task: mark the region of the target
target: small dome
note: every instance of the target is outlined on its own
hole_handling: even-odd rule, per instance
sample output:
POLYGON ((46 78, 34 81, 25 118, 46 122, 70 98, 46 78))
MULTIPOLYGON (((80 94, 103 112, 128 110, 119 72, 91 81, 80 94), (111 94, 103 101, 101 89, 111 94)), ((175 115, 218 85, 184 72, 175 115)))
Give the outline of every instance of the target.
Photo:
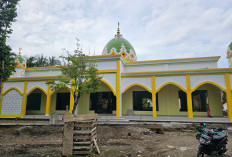
POLYGON ((120 33, 119 26, 118 29, 117 33, 114 38, 109 41, 104 48, 102 54, 105 55, 111 55, 120 54, 124 57, 126 61, 133 61, 137 60, 137 57, 134 49, 132 45, 124 38, 122 36, 120 33))
POLYGON ((232 57, 232 41, 228 47, 227 52, 227 58, 228 58, 232 57))
POLYGON ((15 60, 16 62, 16 67, 21 68, 26 68, 26 59, 25 58, 21 56, 21 47, 19 50, 19 54, 17 55, 15 60))

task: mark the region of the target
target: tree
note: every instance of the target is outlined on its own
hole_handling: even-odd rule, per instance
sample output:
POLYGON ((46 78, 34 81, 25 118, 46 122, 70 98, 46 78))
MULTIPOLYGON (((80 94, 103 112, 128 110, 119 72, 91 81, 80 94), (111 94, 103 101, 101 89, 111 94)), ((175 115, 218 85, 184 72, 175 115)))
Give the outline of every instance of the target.
POLYGON ((91 58, 90 58, 83 53, 79 48, 78 39, 77 41, 77 49, 75 50, 73 55, 71 54, 67 51, 67 56, 61 56, 61 57, 63 61, 63 66, 61 66, 61 73, 62 71, 61 77, 65 78, 65 77, 69 79, 64 79, 57 82, 58 81, 48 81, 47 84, 51 84, 51 89, 54 90, 52 89, 66 88, 67 86, 71 86, 73 87, 71 91, 74 96, 74 104, 72 112, 74 114, 77 108, 81 95, 86 94, 90 94, 88 93, 94 92, 98 89, 101 83, 100 79, 102 78, 98 75, 96 65, 91 58))
MULTIPOLYGON (((17 8, 16 7, 17 5, 19 0, 1 0, 0 3, 0 92, 1 94, 2 87, 2 83, 6 81, 8 81, 7 80, 15 69, 16 64, 15 62, 14 53, 10 52, 12 51, 9 45, 6 44, 6 41, 9 36, 9 34, 11 34, 13 30, 11 28, 12 22, 13 22, 17 21, 15 19, 17 16, 17 11, 16 13, 17 8)), ((1 101, 1 96, 0 98, 0 103, 1 101)))
POLYGON ((35 66, 40 67, 44 67, 48 66, 48 60, 45 56, 44 57, 42 53, 41 55, 36 57, 36 59, 35 66))
POLYGON ((48 62, 49 66, 56 66, 61 64, 60 60, 53 56, 48 58, 48 62))
POLYGON ((45 57, 42 55, 38 56, 33 56, 27 57, 26 63, 27 61, 27 67, 41 67, 52 66, 56 66, 61 65, 61 64, 60 60, 55 57, 56 56, 49 57, 47 60, 47 57, 45 57))
POLYGON ((27 67, 35 67, 36 65, 35 61, 36 63, 36 58, 33 56, 28 57, 30 58, 26 58, 26 61, 27 67))

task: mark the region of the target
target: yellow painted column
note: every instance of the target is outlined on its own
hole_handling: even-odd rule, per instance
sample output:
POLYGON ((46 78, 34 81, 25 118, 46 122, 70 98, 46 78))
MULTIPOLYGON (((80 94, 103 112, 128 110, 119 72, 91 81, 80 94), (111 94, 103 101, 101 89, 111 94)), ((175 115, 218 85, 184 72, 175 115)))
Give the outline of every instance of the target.
POLYGON ((120 60, 117 60, 117 65, 116 80, 116 117, 121 117, 121 107, 120 109, 121 105, 121 100, 120 85, 120 60))
POLYGON ((186 85, 187 89, 186 93, 187 97, 187 102, 188 114, 188 118, 193 118, 193 114, 192 103, 192 93, 190 79, 190 75, 186 75, 186 85))
POLYGON ((1 94, 0 92, 1 96, 0 94, 1 98, 0 105, 0 116, 1 114, 2 103, 3 99, 2 101, 3 97, 3 93, 4 85, 4 81, 2 84, 1 94))
POLYGON ((21 116, 24 116, 26 114, 26 110, 27 98, 27 86, 28 82, 26 81, 24 81, 24 87, 23 98, 22 107, 22 111, 21 116))
POLYGON ((70 94, 70 105, 69 112, 72 113, 74 100, 74 96, 75 86, 72 86, 72 83, 74 83, 74 79, 71 79, 71 83, 70 94))
POLYGON ((47 94, 46 106, 46 110, 45 115, 48 116, 50 115, 51 105, 51 91, 50 87, 51 89, 51 84, 48 85, 47 94))
POLYGON ((232 100, 231 91, 230 80, 229 73, 225 73, 225 77, 226 91, 227 106, 228 110, 228 117, 232 123, 232 100))
POLYGON ((153 113, 153 117, 157 117, 156 108, 156 96, 155 83, 155 76, 152 76, 151 78, 152 88, 152 92, 151 90, 152 94, 152 101, 153 113))

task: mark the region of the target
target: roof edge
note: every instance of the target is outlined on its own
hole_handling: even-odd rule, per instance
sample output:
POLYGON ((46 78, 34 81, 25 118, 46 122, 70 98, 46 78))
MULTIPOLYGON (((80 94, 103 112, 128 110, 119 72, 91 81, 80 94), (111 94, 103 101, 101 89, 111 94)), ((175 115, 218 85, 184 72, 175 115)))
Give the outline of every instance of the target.
POLYGON ((132 63, 132 64, 135 63, 144 63, 159 62, 174 61, 178 61, 193 60, 203 60, 201 59, 206 60, 214 60, 218 61, 219 60, 221 56, 212 56, 208 57, 200 57, 186 58, 169 59, 154 60, 137 61, 131 61, 125 62, 129 64, 132 63))

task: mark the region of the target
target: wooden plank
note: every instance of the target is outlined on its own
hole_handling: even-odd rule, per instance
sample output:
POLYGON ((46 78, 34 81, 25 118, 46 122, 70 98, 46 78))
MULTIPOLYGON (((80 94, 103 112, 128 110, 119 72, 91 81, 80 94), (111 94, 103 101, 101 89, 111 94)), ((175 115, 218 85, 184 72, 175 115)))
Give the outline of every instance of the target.
POLYGON ((73 133, 76 134, 90 134, 94 132, 95 130, 96 132, 96 127, 91 130, 74 130, 73 133))
POLYGON ((76 127, 81 128, 93 128, 94 127, 96 123, 88 124, 82 123, 84 124, 79 124, 75 123, 74 125, 75 129, 76 127))
POLYGON ((73 150, 87 149, 91 149, 93 147, 89 146, 73 146, 73 150))
POLYGON ((82 145, 87 144, 91 144, 93 142, 89 141, 84 141, 86 142, 73 142, 74 145, 77 145, 84 144, 82 145))
POLYGON ((73 139, 75 140, 84 139, 82 140, 91 139, 91 136, 74 136, 73 139))
MULTIPOLYGON (((90 130, 79 130, 77 131, 73 131, 74 135, 76 134, 91 134, 93 132, 90 130)), ((81 136, 82 135, 80 135, 80 136, 81 136)))
POLYGON ((100 154, 100 150, 97 143, 95 138, 93 139, 94 143, 94 144, 97 150, 98 154, 100 154))

